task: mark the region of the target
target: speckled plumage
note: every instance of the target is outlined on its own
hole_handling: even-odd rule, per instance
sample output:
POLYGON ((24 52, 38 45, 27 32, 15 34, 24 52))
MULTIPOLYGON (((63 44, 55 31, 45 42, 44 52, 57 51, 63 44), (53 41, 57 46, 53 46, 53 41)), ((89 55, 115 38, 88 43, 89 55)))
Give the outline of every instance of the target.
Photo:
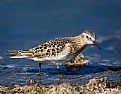
POLYGON ((74 58, 78 56, 84 49, 88 44, 93 44, 93 43, 95 40, 95 33, 90 30, 85 30, 83 33, 77 36, 72 37, 58 38, 51 40, 48 41, 43 43, 36 47, 26 50, 10 50, 6 51, 8 52, 10 57, 13 58, 26 58, 33 59, 33 60, 42 62, 43 61, 51 61, 56 64, 58 65, 65 64, 66 64, 66 62, 74 61, 74 58))
MULTIPOLYGON (((59 56, 64 54, 65 55, 69 55, 69 54, 73 55, 73 54, 75 55, 72 59, 79 54, 76 53, 78 53, 82 50, 79 48, 84 48, 82 47, 77 47, 79 46, 77 42, 71 37, 67 38, 57 38, 53 40, 48 41, 44 43, 43 43, 40 45, 34 48, 27 50, 23 50, 13 51, 15 50, 9 51, 10 54, 9 55, 13 58, 18 58, 16 57, 20 58, 18 57, 22 58, 20 57, 25 58, 23 57, 32 59, 34 60, 37 61, 45 61, 44 57, 45 58, 49 58, 59 56)), ((64 58, 65 60, 68 58, 64 58)), ((82 44, 81 46, 83 46, 82 44)), ((68 59, 67 61, 69 61, 68 59)))
POLYGON ((62 52, 65 47, 66 44, 70 42, 68 41, 70 40, 61 38, 56 38, 56 39, 48 41, 42 44, 37 47, 30 49, 34 51, 34 57, 42 58, 45 57, 57 56, 58 55, 62 52))

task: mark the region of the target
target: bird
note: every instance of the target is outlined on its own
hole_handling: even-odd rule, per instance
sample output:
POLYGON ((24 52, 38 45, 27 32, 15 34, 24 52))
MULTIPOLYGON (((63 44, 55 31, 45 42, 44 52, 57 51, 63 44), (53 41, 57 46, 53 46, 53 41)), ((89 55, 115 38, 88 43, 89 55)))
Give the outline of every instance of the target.
POLYGON ((33 60, 39 62, 39 72, 41 72, 41 64, 43 64, 47 63, 56 65, 58 71, 59 70, 60 72, 59 67, 61 65, 63 65, 67 63, 65 62, 69 62, 73 60, 77 57, 78 57, 79 54, 84 50, 86 46, 90 45, 94 45, 98 47, 100 49, 101 49, 99 45, 98 45, 96 41, 95 34, 92 30, 84 30, 82 33, 76 36, 70 37, 57 38, 44 42, 41 44, 33 48, 22 50, 8 50, 6 51, 9 57, 12 58, 24 58, 33 60))

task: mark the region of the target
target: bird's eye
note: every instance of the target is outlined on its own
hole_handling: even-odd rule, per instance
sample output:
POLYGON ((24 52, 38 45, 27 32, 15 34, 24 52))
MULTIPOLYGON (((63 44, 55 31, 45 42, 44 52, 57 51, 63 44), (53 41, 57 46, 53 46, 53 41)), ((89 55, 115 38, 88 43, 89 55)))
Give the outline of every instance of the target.
POLYGON ((85 37, 88 38, 88 36, 85 37))

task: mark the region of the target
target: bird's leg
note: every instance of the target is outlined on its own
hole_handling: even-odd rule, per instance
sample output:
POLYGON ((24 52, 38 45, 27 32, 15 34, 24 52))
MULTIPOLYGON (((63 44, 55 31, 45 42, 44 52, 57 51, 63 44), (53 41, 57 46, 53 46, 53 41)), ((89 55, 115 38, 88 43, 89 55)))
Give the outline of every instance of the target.
POLYGON ((59 66, 57 66, 57 68, 56 73, 61 74, 60 69, 59 71, 59 66))
POLYGON ((38 76, 41 77, 43 76, 43 74, 41 70, 41 67, 42 63, 39 63, 39 72, 38 76))
POLYGON ((41 64, 43 63, 39 63, 39 73, 41 73, 41 64))
POLYGON ((59 66, 57 64, 57 68, 56 73, 59 74, 60 74, 60 78, 62 81, 63 77, 63 73, 62 75, 59 69, 59 66))

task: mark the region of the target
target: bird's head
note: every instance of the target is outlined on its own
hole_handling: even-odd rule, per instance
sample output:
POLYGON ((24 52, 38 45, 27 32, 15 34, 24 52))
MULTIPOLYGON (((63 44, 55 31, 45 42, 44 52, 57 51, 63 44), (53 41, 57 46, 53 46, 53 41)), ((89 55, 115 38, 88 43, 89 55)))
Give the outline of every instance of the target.
POLYGON ((100 49, 101 49, 97 43, 95 37, 95 33, 93 31, 89 30, 85 30, 81 35, 83 36, 82 39, 83 37, 83 42, 88 45, 88 44, 92 44, 96 46, 100 49))

